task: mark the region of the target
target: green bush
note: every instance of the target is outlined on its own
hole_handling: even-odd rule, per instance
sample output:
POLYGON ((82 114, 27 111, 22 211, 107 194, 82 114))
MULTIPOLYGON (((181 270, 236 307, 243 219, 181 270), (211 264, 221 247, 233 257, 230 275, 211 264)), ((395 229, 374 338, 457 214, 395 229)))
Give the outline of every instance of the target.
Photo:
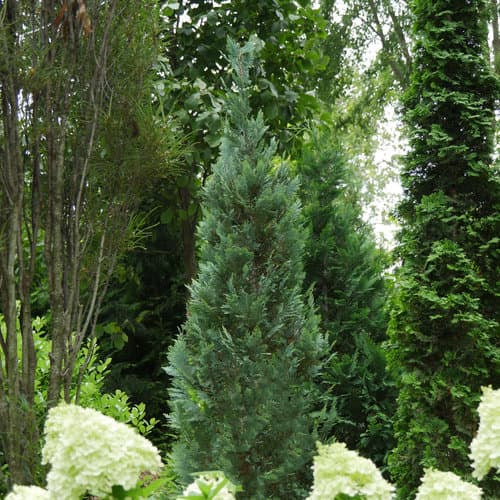
POLYGON ((306 242, 304 263, 306 286, 312 286, 315 300, 321 320, 320 325, 328 340, 328 361, 324 363, 319 377, 321 389, 318 405, 319 439, 326 443, 333 437, 370 458, 380 467, 385 467, 387 454, 394 445, 392 425, 396 395, 394 381, 386 369, 386 360, 381 345, 385 339, 388 319, 385 309, 387 289, 383 274, 387 256, 376 245, 371 228, 362 220, 362 209, 356 187, 356 176, 332 134, 312 131, 310 143, 304 146, 302 155, 296 167, 301 179, 300 197, 309 232, 306 242))
MULTIPOLYGON (((141 434, 148 435, 158 423, 156 419, 147 419, 146 414, 146 408, 143 403, 133 404, 129 401, 128 395, 118 389, 112 393, 103 393, 103 387, 110 368, 111 359, 98 360, 98 345, 92 341, 88 341, 78 354, 73 377, 75 382, 70 393, 70 402, 76 402, 84 407, 92 408, 121 422, 129 424, 136 428, 141 434)), ((50 364, 51 341, 47 338, 46 329, 48 321, 47 316, 33 318, 34 341, 37 359, 34 408, 38 421, 42 424, 38 427, 42 428, 48 411, 47 398, 50 364)), ((0 495, 6 494, 9 474, 7 467, 2 460, 2 451, 0 448, 0 495)), ((38 467, 37 480, 42 482, 45 474, 44 468, 38 467)), ((0 328, 3 328, 3 317, 0 313, 0 328)), ((38 442, 31 445, 40 448, 42 443, 38 442)), ((63 393, 60 400, 64 400, 63 393)))

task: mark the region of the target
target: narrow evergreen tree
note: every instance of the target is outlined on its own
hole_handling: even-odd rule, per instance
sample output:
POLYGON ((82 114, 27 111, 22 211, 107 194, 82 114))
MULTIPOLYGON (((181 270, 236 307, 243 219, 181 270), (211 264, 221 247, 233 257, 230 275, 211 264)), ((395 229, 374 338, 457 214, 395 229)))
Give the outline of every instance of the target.
POLYGON ((393 443, 391 419, 395 409, 395 389, 393 381, 386 371, 386 361, 381 345, 386 336, 387 318, 385 303, 387 294, 383 271, 387 259, 384 252, 377 248, 371 228, 363 221, 355 174, 348 165, 341 147, 334 142, 330 134, 313 133, 311 142, 303 148, 303 155, 297 167, 301 180, 301 198, 306 219, 310 229, 310 235, 306 243, 305 269, 307 286, 314 285, 314 296, 321 318, 321 328, 328 337, 330 355, 321 372, 321 417, 319 431, 321 441, 326 442, 333 437, 373 460, 381 467, 385 467, 385 458, 393 443))
POLYGON ((175 466, 182 479, 189 481, 189 474, 195 471, 219 469, 244 487, 242 498, 303 498, 308 476, 308 463, 314 447, 309 414, 313 377, 322 345, 311 303, 306 303, 301 291, 304 277, 302 261, 305 234, 301 222, 301 211, 297 196, 298 184, 290 179, 286 168, 273 162, 275 144, 266 144, 264 137, 266 130, 261 112, 252 119, 248 97, 249 71, 259 39, 252 39, 242 48, 229 41, 228 52, 233 73, 234 89, 227 98, 228 116, 219 159, 204 192, 204 215, 197 233, 201 243, 199 274, 192 284, 187 320, 181 333, 169 353, 169 372, 173 377, 170 393, 171 423, 180 435, 172 450, 175 466))
MULTIPOLYGON (((476 408, 480 397, 480 386, 497 383, 500 379, 499 276, 499 186, 497 172, 492 165, 493 131, 493 109, 499 86, 487 60, 486 2, 482 0, 416 0, 413 4, 415 19, 415 69, 405 103, 411 150, 407 157, 403 177, 405 196, 399 210, 402 227, 399 251, 402 264, 398 277, 389 330, 391 363, 399 373, 400 392, 395 430, 398 443, 390 461, 391 472, 400 489, 400 497, 406 499, 413 497, 424 467, 435 467, 444 471, 452 471, 466 477, 470 474, 468 448, 477 428, 476 408)), ((491 493, 495 490, 495 478, 490 476, 482 486, 491 493)))

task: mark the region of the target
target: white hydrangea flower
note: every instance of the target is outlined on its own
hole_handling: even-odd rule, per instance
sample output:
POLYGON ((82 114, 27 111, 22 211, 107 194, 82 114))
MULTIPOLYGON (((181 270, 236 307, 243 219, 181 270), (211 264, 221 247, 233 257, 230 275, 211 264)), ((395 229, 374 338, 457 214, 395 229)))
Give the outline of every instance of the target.
POLYGON ((40 488, 36 486, 28 486, 14 485, 13 489, 5 498, 5 500, 50 500, 50 496, 48 491, 44 489, 40 488))
POLYGON ((415 500, 481 500, 482 490, 478 487, 470 483, 464 481, 452 472, 441 472, 431 468, 426 470, 417 494, 415 500))
POLYGON ((184 490, 183 494, 180 498, 198 497, 200 496, 204 497, 204 492, 207 492, 208 498, 215 500, 235 500, 236 487, 228 480, 222 472, 215 471, 211 472, 203 472, 198 474, 196 479, 184 490), (224 486, 218 491, 216 490, 222 482, 225 482, 224 486), (215 490, 217 492, 214 496, 215 490))
POLYGON ((470 445, 471 451, 469 456, 472 460, 473 476, 480 480, 486 476, 491 468, 495 467, 500 470, 500 389, 494 391, 491 387, 483 387, 483 394, 478 409, 480 420, 478 432, 470 445))
POLYGON ((112 485, 120 485, 126 490, 135 487, 142 472, 156 472, 163 466, 158 450, 147 440, 130 427, 94 410, 73 405, 62 404, 50 410, 45 427, 45 445, 42 452, 42 463, 52 465, 47 477, 47 486, 52 498, 59 500, 75 500, 87 492, 99 496, 111 493, 112 485))
POLYGON ((357 495, 363 495, 372 500, 387 500, 393 498, 394 487, 383 478, 380 472, 371 460, 361 457, 355 452, 347 449, 345 443, 334 443, 330 445, 323 445, 318 442, 318 454, 314 458, 313 470, 314 474, 314 485, 308 500, 331 500, 341 493, 352 496, 357 495))

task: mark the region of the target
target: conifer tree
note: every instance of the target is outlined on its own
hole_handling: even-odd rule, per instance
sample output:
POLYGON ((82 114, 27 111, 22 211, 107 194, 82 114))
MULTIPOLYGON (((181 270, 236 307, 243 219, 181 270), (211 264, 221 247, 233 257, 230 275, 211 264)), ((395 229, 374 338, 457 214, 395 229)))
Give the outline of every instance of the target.
POLYGON ((304 213, 310 232, 306 245, 305 260, 306 286, 314 285, 314 296, 321 319, 321 328, 327 337, 330 348, 328 361, 324 363, 320 378, 322 390, 319 401, 321 410, 319 432, 321 441, 326 442, 333 437, 384 467, 387 454, 393 444, 391 420, 395 407, 395 389, 393 381, 386 370, 386 362, 381 343, 386 339, 387 319, 385 304, 387 293, 383 272, 387 260, 385 252, 377 248, 372 230, 363 220, 355 174, 349 165, 340 145, 335 143, 330 133, 313 131, 310 143, 304 146, 302 156, 297 166, 301 181, 301 199, 304 213))
POLYGON ((309 415, 313 387, 312 378, 318 366, 318 358, 322 343, 311 301, 307 302, 302 294, 304 231, 302 226, 297 182, 290 180, 286 167, 273 161, 276 145, 266 143, 263 114, 252 117, 247 92, 250 83, 249 72, 259 40, 253 37, 243 48, 230 41, 228 51, 234 83, 227 99, 228 115, 219 158, 204 193, 204 215, 197 232, 201 243, 199 273, 191 286, 187 320, 169 355, 168 371, 173 377, 170 393, 171 422, 179 435, 173 450, 174 465, 183 480, 190 481, 189 473, 216 469, 224 471, 232 481, 243 485, 242 498, 304 498, 307 487, 308 465, 314 446, 309 415))
MULTIPOLYGON (((389 326, 391 363, 399 373, 400 393, 395 427, 397 446, 390 461, 391 472, 399 487, 401 499, 412 498, 424 467, 433 467, 467 476, 471 473, 467 450, 478 426, 476 410, 482 387, 500 381, 499 274, 499 192, 498 173, 492 165, 494 100, 498 95, 498 84, 487 59, 486 1, 478 0, 416 0, 414 4, 415 68, 405 102, 411 149, 407 157, 403 177, 405 196, 399 208, 401 224, 399 255, 402 263, 389 326)), ((495 488, 495 478, 491 477, 480 486, 491 493, 495 488)))

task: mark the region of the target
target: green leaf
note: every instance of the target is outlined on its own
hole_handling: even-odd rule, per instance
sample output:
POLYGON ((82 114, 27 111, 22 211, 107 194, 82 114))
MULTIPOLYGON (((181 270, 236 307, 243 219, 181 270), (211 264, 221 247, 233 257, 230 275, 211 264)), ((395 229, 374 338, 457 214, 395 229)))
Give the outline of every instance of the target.
POLYGON ((174 211, 172 208, 168 208, 162 212, 160 216, 160 222, 163 224, 169 224, 172 222, 174 215, 174 211))

